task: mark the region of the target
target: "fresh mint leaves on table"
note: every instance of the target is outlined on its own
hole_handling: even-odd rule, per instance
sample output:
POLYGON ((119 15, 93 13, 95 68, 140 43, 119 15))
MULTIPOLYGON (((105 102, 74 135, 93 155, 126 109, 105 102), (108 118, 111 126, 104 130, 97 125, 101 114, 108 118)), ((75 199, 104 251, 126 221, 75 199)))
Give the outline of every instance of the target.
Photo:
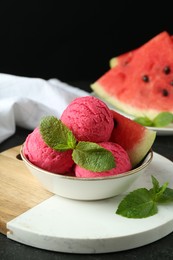
POLYGON ((152 120, 147 117, 138 117, 134 119, 134 121, 142 125, 152 127, 163 127, 168 125, 172 123, 173 121, 173 114, 169 112, 162 112, 160 113, 152 120))
POLYGON ((47 116, 41 119, 40 126, 40 132, 45 143, 53 149, 62 152, 68 150, 73 150, 72 157, 75 163, 80 166, 88 170, 95 172, 100 172, 110 170, 116 166, 114 157, 111 152, 107 150, 95 143, 91 142, 77 141, 75 137, 71 131, 63 124, 61 120, 53 116, 47 116))
POLYGON ((169 183, 165 182, 161 187, 157 179, 153 176, 151 176, 152 178, 152 182, 153 186, 151 189, 141 188, 135 190, 126 195, 120 203, 116 211, 116 214, 129 218, 144 218, 152 216, 156 214, 157 214, 158 210, 157 204, 162 203, 173 202, 173 189, 167 187, 169 183))

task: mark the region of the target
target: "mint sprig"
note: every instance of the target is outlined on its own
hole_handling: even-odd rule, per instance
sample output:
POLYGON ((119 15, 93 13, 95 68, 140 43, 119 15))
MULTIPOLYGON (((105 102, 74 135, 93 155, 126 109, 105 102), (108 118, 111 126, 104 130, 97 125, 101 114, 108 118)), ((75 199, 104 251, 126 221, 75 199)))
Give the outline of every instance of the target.
POLYGON ((168 112, 162 112, 153 119, 153 125, 156 127, 162 127, 168 125, 173 122, 173 114, 168 112))
POLYGON ((77 142, 76 139, 73 134, 60 120, 53 116, 47 116, 42 119, 40 123, 40 132, 46 144, 55 150, 64 151, 75 148, 77 142))
POLYGON ((95 143, 89 142, 84 142, 82 141, 78 143, 72 154, 72 157, 75 162, 80 166, 88 170, 90 170, 96 172, 106 171, 111 169, 115 167, 115 162, 114 158, 111 153, 111 152, 107 150, 95 143))
POLYGON ((116 211, 116 214, 129 218, 144 218, 152 216, 158 213, 158 209, 157 205, 160 203, 173 202, 173 189, 167 187, 169 183, 165 182, 161 187, 157 179, 153 176, 152 177, 152 182, 153 186, 151 189, 141 188, 135 190, 126 195, 120 203, 116 211))
POLYGON ((153 124, 152 120, 151 120, 147 117, 137 117, 133 120, 136 122, 144 126, 149 126, 149 127, 153 126, 153 124))
POLYGON ((138 117, 134 119, 134 121, 142 125, 152 127, 163 127, 168 125, 172 123, 173 121, 173 114, 169 112, 162 112, 160 113, 152 120, 147 117, 138 117))
POLYGON ((111 152, 105 149, 99 145, 95 143, 91 142, 77 141, 71 130, 69 130, 67 126, 63 124, 61 120, 53 116, 45 116, 40 122, 40 127, 39 125, 40 132, 45 143, 53 149, 61 152, 69 150, 73 150, 72 157, 75 163, 80 166, 88 170, 95 172, 101 172, 109 170, 116 166, 114 157, 111 152))

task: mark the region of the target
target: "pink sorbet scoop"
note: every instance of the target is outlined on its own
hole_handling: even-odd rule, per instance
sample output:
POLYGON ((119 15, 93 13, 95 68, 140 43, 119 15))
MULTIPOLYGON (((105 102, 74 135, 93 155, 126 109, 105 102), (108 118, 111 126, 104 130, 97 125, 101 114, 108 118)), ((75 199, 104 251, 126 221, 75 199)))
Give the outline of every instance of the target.
POLYGON ((116 167, 110 170, 102 172, 93 172, 80 167, 81 166, 76 165, 75 168, 75 173, 76 177, 88 178, 103 177, 111 176, 123 173, 128 171, 132 168, 130 160, 128 155, 126 151, 118 144, 110 142, 102 142, 104 143, 99 143, 99 145, 112 152, 113 155, 115 159, 116 165, 116 167))
POLYGON ((77 139, 79 141, 102 142, 108 141, 112 132, 114 126, 113 117, 111 112, 107 105, 99 99, 92 96, 81 97, 77 98, 70 103, 64 111, 61 116, 61 120, 73 133, 77 139))
POLYGON ((35 129, 32 133, 28 135, 24 144, 24 154, 29 161, 35 165, 45 170, 55 173, 63 174, 69 172, 72 167, 74 163, 72 159, 72 150, 70 150, 63 152, 56 151, 51 148, 44 142, 40 133, 39 128, 35 128, 35 129))

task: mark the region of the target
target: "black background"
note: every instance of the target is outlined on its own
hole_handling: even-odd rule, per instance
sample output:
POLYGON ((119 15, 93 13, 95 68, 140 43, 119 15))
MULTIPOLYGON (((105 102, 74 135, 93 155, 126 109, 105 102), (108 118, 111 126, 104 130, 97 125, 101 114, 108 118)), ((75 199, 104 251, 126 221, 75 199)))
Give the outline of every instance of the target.
POLYGON ((54 77, 64 81, 96 80, 100 76, 109 68, 109 60, 113 57, 130 50, 135 49, 162 31, 165 30, 172 34, 173 32, 173 12, 169 1, 161 2, 160 7, 157 1, 97 1, 77 1, 73 0, 53 1, 12 1, 4 0, 0 2, 0 72, 22 76, 39 77, 46 79, 54 77))
MULTIPOLYGON (((161 1, 160 5, 157 1, 116 1, 118 0, 110 1, 77 1, 73 0, 53 1, 49 0, 35 1, 0 0, 0 73, 4 73, 13 74, 21 76, 48 78, 55 77, 63 81, 73 82, 82 81, 81 88, 87 89, 86 83, 95 80, 105 72, 109 67, 109 59, 138 47, 162 31, 166 30, 173 35, 173 14, 171 1, 161 1)), ((91 260, 110 259, 151 260, 173 259, 173 232, 167 236, 155 242, 140 248, 125 251, 106 254, 84 255, 68 254, 48 251, 30 247, 16 242, 6 238, 5 235, 0 234, 0 259, 28 260, 41 259, 71 259, 80 260, 86 259, 91 260)), ((172 150, 173 136, 158 136, 153 147, 154 151, 159 153, 173 161, 172 150)), ((14 146, 21 145, 30 131, 24 130, 17 127, 16 133, 1 144, 0 152, 14 146)))

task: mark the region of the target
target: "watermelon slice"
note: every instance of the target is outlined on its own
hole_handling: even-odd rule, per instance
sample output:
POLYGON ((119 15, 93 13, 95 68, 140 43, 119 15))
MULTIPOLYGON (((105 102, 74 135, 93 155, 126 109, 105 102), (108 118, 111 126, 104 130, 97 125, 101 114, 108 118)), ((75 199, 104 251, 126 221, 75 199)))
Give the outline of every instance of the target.
POLYGON ((111 136, 110 141, 117 143, 123 147, 127 152, 131 161, 133 167, 134 167, 144 158, 147 153, 152 147, 153 144, 156 137, 156 132, 145 127, 126 117, 120 114, 113 110, 111 110, 113 115, 114 121, 114 128, 111 136))
POLYGON ((140 47, 130 52, 123 54, 118 57, 111 60, 109 65, 113 67, 99 78, 95 83, 91 84, 91 87, 96 94, 104 100, 107 101, 115 107, 124 112, 135 117, 142 116, 146 116, 152 120, 155 117, 160 113, 166 111, 173 113, 173 38, 165 30, 140 47))

